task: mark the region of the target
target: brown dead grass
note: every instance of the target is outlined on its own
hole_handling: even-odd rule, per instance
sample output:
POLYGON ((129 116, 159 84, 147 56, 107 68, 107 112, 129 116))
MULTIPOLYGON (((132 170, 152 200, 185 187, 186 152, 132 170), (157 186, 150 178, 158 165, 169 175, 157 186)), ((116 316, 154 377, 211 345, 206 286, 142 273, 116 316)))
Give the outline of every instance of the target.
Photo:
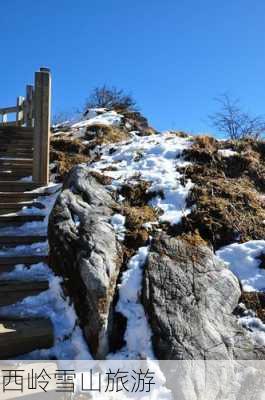
POLYGON ((126 220, 125 224, 126 228, 126 234, 124 243, 126 247, 132 249, 137 250, 138 248, 147 244, 149 240, 149 233, 142 225, 147 222, 156 221, 158 216, 156 210, 149 206, 145 205, 139 207, 131 206, 127 201, 122 208, 122 214, 126 216, 126 220))
POLYGON ((242 292, 241 297, 239 301, 240 302, 244 303, 247 308, 252 310, 256 313, 257 317, 261 319, 264 324, 265 322, 265 293, 261 292, 242 292))
POLYGON ((143 224, 147 222, 154 221, 156 221, 158 216, 154 208, 150 207, 151 206, 146 205, 139 207, 137 207, 125 205, 122 209, 122 213, 126 216, 126 227, 129 229, 133 229, 138 228, 143 224))
POLYGON ((178 137, 182 138, 186 138, 190 136, 190 134, 186 132, 182 131, 170 131, 171 134, 174 134, 178 137))
POLYGON ((219 142, 210 137, 196 137, 194 141, 194 145, 185 152, 187 160, 194 162, 183 170, 184 176, 184 181, 189 178, 195 183, 195 187, 191 190, 188 201, 188 206, 194 206, 190 215, 184 218, 181 225, 175 228, 175 233, 193 233, 197 230, 202 238, 213 245, 215 249, 236 241, 243 242, 253 239, 263 239, 265 235, 265 207, 265 162, 264 153, 265 147, 264 142, 249 141, 231 142, 219 142), (231 148, 239 153, 231 157, 224 157, 217 152, 222 148, 231 148))
POLYGON ((158 193, 149 191, 150 185, 151 184, 147 182, 139 179, 138 183, 133 185, 127 184, 125 184, 120 188, 119 193, 133 206, 142 206, 148 203, 151 199, 155 197, 158 193))
POLYGON ((86 134, 87 138, 91 139, 91 145, 97 146, 95 145, 103 144, 114 143, 127 140, 130 138, 129 133, 124 130, 120 129, 117 127, 103 125, 99 124, 94 124, 96 125, 88 126, 86 134))
POLYGON ((76 165, 83 163, 88 163, 90 159, 86 156, 81 154, 70 154, 58 151, 51 150, 51 161, 56 163, 56 167, 52 170, 52 173, 58 174, 57 178, 57 182, 63 182, 66 176, 72 168, 76 165))
POLYGON ((84 145, 80 139, 68 137, 64 137, 59 137, 61 138, 53 137, 51 139, 51 148, 57 151, 68 153, 83 154, 85 150, 86 146, 84 145))

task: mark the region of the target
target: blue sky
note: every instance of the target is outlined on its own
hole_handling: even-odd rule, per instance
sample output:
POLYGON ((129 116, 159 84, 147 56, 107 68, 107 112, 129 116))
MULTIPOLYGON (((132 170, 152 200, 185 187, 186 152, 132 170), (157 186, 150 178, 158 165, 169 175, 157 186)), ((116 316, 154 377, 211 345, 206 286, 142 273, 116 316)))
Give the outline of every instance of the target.
POLYGON ((1 5, 0 22, 0 47, 1 51, 0 74, 0 106, 13 105, 16 96, 24 93, 24 85, 33 81, 33 72, 41 66, 51 67, 53 78, 53 112, 67 112, 77 108, 81 108, 93 87, 104 84, 114 85, 132 93, 138 102, 141 110, 157 129, 180 129, 196 132, 209 132, 211 128, 206 117, 217 108, 213 98, 225 91, 238 98, 246 109, 256 114, 265 114, 265 0, 221 0, 136 0, 128 2, 120 0, 103 0, 99 1, 83 0, 23 0, 13 0, 1 5))

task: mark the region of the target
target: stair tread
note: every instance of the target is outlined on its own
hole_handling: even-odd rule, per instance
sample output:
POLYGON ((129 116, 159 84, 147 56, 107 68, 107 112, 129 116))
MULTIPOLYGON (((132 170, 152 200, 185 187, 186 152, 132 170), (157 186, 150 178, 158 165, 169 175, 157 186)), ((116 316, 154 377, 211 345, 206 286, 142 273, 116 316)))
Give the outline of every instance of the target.
POLYGON ((5 280, 1 280, 0 283, 0 307, 9 305, 14 304, 21 301, 27 297, 39 295, 40 293, 49 289, 49 283, 47 280, 39 281, 5 280))
POLYGON ((44 196, 48 196, 51 195, 47 192, 40 193, 22 192, 1 192, 0 190, 0 203, 2 200, 2 198, 12 199, 11 200, 24 198, 25 199, 32 199, 37 198, 41 196, 44 197, 44 196))
MULTIPOLYGON (((45 207, 42 203, 35 201, 27 201, 5 202, 1 201, 1 196, 0 198, 0 208, 3 207, 7 207, 7 209, 10 205, 10 207, 18 205, 18 206, 25 207, 33 206, 39 208, 45 208, 45 207)), ((12 200, 14 200, 13 198, 12 200)))
POLYGON ((32 235, 30 236, 10 236, 0 237, 0 245, 3 244, 22 244, 35 243, 42 242, 47 240, 47 236, 41 235, 32 235))
POLYGON ((0 215, 0 223, 17 222, 24 222, 43 221, 45 217, 44 215, 34 214, 30 215, 24 214, 22 215, 11 214, 7 215, 0 215))
POLYGON ((3 192, 22 192, 34 190, 42 187, 42 185, 41 184, 37 184, 33 182, 13 181, 1 181, 0 179, 0 191, 3 192))
POLYGON ((21 264, 25 265, 36 264, 41 262, 46 263, 48 262, 48 257, 45 255, 31 255, 29 256, 0 256, 0 267, 8 265, 9 266, 21 264))
POLYGON ((38 349, 53 347, 53 327, 51 322, 49 319, 39 318, 0 318, 0 359, 8 359, 22 355, 38 349))

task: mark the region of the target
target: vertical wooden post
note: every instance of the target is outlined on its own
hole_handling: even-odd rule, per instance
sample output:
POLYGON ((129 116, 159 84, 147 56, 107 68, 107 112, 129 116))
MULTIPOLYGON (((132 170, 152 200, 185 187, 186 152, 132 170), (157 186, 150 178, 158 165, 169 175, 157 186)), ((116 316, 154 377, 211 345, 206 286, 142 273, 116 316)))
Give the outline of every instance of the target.
POLYGON ((2 114, 2 122, 3 124, 7 123, 8 119, 7 118, 7 114, 2 114))
POLYGON ((35 73, 35 82, 34 105, 34 141, 33 164, 33 181, 40 184, 46 185, 49 181, 49 153, 50 131, 50 120, 51 98, 51 78, 49 69, 45 68, 41 68, 40 71, 35 73))
POLYGON ((24 100, 24 97, 20 96, 17 99, 17 103, 16 108, 17 106, 16 117, 16 125, 20 125, 21 122, 22 124, 23 116, 23 112, 22 108, 24 100))
POLYGON ((32 85, 27 85, 26 88, 26 98, 24 102, 23 113, 23 121, 26 127, 33 127, 33 94, 34 90, 32 85))

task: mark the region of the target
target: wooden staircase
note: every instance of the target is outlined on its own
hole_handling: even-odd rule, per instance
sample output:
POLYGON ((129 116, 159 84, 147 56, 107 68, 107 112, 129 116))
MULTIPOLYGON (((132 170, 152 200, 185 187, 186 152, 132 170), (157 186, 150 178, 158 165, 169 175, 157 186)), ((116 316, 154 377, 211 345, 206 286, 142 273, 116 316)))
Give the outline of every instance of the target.
POLYGON ((4 115, 9 112, 14 112, 14 107, 0 109, 3 119, 0 125, 0 230, 7 229, 15 234, 4 236, 0 234, 0 359, 6 359, 20 356, 37 349, 53 347, 53 329, 51 321, 45 318, 26 318, 18 316, 12 317, 5 312, 3 307, 15 304, 30 296, 36 296, 49 288, 49 282, 45 280, 17 280, 5 278, 1 278, 1 274, 13 271, 16 265, 21 264, 28 268, 37 263, 47 263, 47 255, 32 254, 13 251, 18 246, 24 246, 23 249, 34 244, 46 242, 47 235, 30 234, 23 236, 16 233, 17 229, 27 222, 44 222, 45 214, 45 205, 42 201, 43 196, 49 195, 45 188, 48 181, 49 125, 49 94, 46 90, 50 87, 49 74, 46 70, 35 74, 36 88, 34 99, 35 103, 33 108, 32 101, 32 95, 33 89, 28 91, 27 101, 22 102, 19 100, 16 110, 17 120, 13 123, 8 123, 4 115), (44 187, 40 192, 35 190, 44 187), (34 213, 31 212, 34 207, 34 213))

